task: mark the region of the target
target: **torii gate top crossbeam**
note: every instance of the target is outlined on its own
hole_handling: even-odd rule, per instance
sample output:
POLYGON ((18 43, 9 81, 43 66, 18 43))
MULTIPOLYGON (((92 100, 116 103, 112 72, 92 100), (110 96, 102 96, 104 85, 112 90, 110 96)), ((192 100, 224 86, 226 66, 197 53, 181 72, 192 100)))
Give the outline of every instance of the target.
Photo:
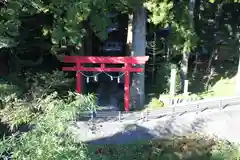
POLYGON ((83 56, 65 56, 64 59, 64 63, 77 63, 75 62, 82 63, 92 63, 94 64, 99 63, 116 64, 126 64, 124 63, 133 64, 145 64, 145 63, 149 58, 148 56, 144 56, 128 57, 103 57, 83 56))

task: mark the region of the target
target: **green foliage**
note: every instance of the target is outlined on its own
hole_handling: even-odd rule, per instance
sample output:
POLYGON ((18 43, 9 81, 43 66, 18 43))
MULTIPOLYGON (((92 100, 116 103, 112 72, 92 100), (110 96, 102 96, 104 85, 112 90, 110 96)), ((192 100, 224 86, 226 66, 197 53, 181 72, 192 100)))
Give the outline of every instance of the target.
MULTIPOLYGON (((3 104, 3 108, 0 112, 1 118, 0 118, 3 123, 9 124, 10 128, 13 129, 30 122, 33 119, 44 112, 45 108, 51 100, 52 97, 55 97, 55 91, 62 94, 58 96, 62 96, 66 95, 69 96, 67 92, 69 85, 72 81, 72 79, 66 78, 66 74, 62 72, 58 71, 54 71, 53 73, 48 73, 42 74, 38 73, 34 75, 26 72, 25 79, 25 90, 28 92, 24 93, 17 85, 10 85, 6 83, 0 85, 1 100, 3 104), (21 97, 21 99, 18 98, 21 97)), ((24 79, 18 76, 14 78, 21 81, 24 79)), ((74 99, 71 100, 74 101, 74 99)))
POLYGON ((6 92, 6 84, 4 84, 0 91, 5 91, 2 99, 3 103, 3 106, 0 110, 1 123, 8 124, 11 130, 17 130, 22 126, 29 126, 30 130, 27 132, 21 133, 17 132, 12 136, 4 138, 0 141, 0 155, 5 155, 11 152, 11 157, 14 159, 35 159, 39 160, 52 159, 87 159, 86 149, 84 145, 79 143, 77 145, 76 143, 71 135, 68 127, 78 118, 79 113, 89 107, 89 105, 95 105, 95 97, 91 95, 85 96, 71 92, 64 96, 59 94, 56 90, 61 88, 60 86, 67 85, 71 79, 67 79, 62 72, 55 71, 54 73, 50 74, 49 73, 32 75, 27 74, 26 83, 32 83, 28 85, 29 89, 25 96, 18 97, 11 92, 6 92))
MULTIPOLYGON (((238 0, 224 0, 224 3, 234 3, 232 2, 236 3, 239 3, 240 1, 238 0)), ((214 3, 217 1, 215 0, 209 0, 209 2, 214 3)))
POLYGON ((18 36, 18 31, 20 24, 20 22, 18 18, 16 17, 20 16, 18 14, 19 9, 22 7, 22 3, 18 1, 9 1, 8 3, 9 9, 8 7, 4 7, 0 8, 0 38, 0 48, 16 46, 17 42, 14 38, 14 37, 18 36))
POLYGON ((50 73, 38 73, 34 74, 28 73, 25 74, 25 83, 28 84, 27 89, 28 87, 28 92, 32 94, 33 98, 34 99, 39 98, 43 96, 53 92, 54 91, 61 93, 67 92, 71 86, 74 82, 74 79, 72 78, 66 78, 67 74, 62 71, 57 71, 57 70, 50 73))
MULTIPOLYGON (((77 1, 79 0, 63 1, 53 1, 31 0, 13 0, 8 2, 7 2, 5 6, 1 8, 0 17, 1 21, 0 26, 0 48, 18 46, 24 41, 26 41, 26 37, 34 34, 25 28, 24 23, 29 20, 29 17, 33 19, 36 18, 35 22, 29 22, 28 27, 31 27, 31 30, 38 28, 35 32, 39 32, 31 39, 35 41, 41 37, 48 40, 48 45, 52 45, 52 53, 58 53, 62 49, 70 47, 75 48, 69 52, 79 51, 83 46, 83 39, 88 29, 86 23, 101 40, 105 40, 107 37, 107 27, 112 23, 107 14, 112 10, 117 10, 123 13, 133 9, 140 4, 140 1, 118 0, 111 1, 91 0, 77 1), (40 15, 46 16, 43 21, 36 17, 40 15)), ((39 42, 34 45, 39 45, 39 42)))
MULTIPOLYGON (((40 103, 44 109, 42 114, 35 117, 29 124, 34 128, 27 132, 17 136, 12 136, 2 141, 0 148, 2 149, 0 154, 7 151, 12 151, 12 159, 29 159, 29 160, 33 158, 38 160, 53 159, 85 159, 86 151, 83 144, 76 144, 68 129, 72 121, 73 121, 77 118, 77 114, 88 105, 90 101, 92 101, 91 97, 83 97, 85 96, 70 93, 68 98, 73 99, 74 96, 76 101, 71 101, 67 100, 67 103, 62 99, 59 98, 56 92, 43 99, 40 103)), ((17 115, 19 119, 25 116, 21 115, 17 115)))
POLYGON ((147 9, 151 12, 150 21, 151 22, 156 25, 160 25, 159 24, 162 26, 166 25, 170 21, 172 17, 168 17, 171 16, 171 10, 173 7, 173 1, 156 1, 148 0, 150 1, 146 1, 144 5, 145 5, 147 9))
POLYGON ((237 147, 227 142, 216 139, 194 134, 190 134, 182 137, 174 137, 167 139, 157 139, 150 141, 145 141, 137 142, 132 144, 116 145, 107 145, 101 146, 97 145, 91 146, 97 155, 92 159, 114 159, 118 160, 127 159, 133 159, 146 160, 144 159, 154 160, 158 159, 159 160, 186 160, 190 159, 199 160, 222 160, 226 159, 231 160, 239 158, 233 154, 237 149, 237 147))
POLYGON ((0 100, 4 100, 5 97, 10 95, 14 95, 18 96, 22 94, 22 93, 21 89, 17 86, 12 84, 9 84, 5 82, 0 82, 0 100))
POLYGON ((192 51, 196 46, 198 39, 198 38, 190 24, 189 19, 189 13, 188 2, 187 0, 176 2, 178 3, 174 4, 173 1, 160 1, 150 0, 145 3, 146 8, 150 11, 149 21, 156 25, 160 26, 161 27, 165 27, 171 24, 171 42, 172 48, 175 54, 178 53, 188 53, 192 51))
POLYGON ((85 30, 82 26, 82 22, 88 18, 91 11, 90 7, 94 1, 68 1, 70 2, 64 1, 55 1, 47 2, 37 0, 31 1, 16 1, 14 0, 7 3, 5 7, 1 8, 1 12, 0 16, 1 16, 3 20, 0 33, 1 39, 3 41, 1 47, 10 47, 14 44, 9 45, 8 41, 16 41, 19 35, 20 28, 23 27, 23 21, 24 17, 33 16, 40 14, 48 14, 53 15, 53 20, 52 18, 53 23, 49 25, 43 24, 41 27, 42 33, 43 34, 39 36, 50 36, 54 48, 63 48, 67 46, 74 46, 77 48, 81 47, 82 43, 81 42, 84 35, 85 30), (9 35, 9 33, 14 33, 14 35, 9 35), (11 28, 11 32, 7 30, 11 28))
POLYGON ((156 98, 152 98, 152 99, 148 105, 148 109, 154 109, 164 107, 164 103, 158 99, 156 98))

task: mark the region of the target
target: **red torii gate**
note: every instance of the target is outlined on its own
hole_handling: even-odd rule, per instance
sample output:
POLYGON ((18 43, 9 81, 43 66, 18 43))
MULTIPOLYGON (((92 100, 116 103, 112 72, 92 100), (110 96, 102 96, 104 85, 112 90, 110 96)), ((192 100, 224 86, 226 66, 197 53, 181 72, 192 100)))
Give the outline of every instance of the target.
POLYGON ((121 72, 125 73, 124 76, 124 109, 125 111, 129 111, 129 96, 130 76, 130 72, 142 72, 144 68, 139 68, 133 67, 133 64, 145 64, 146 62, 149 58, 148 56, 125 57, 103 57, 83 56, 65 56, 63 60, 64 63, 75 63, 75 66, 71 67, 63 67, 62 70, 65 71, 75 71, 76 73, 76 91, 77 93, 81 93, 81 79, 82 81, 81 73, 78 71, 95 72, 121 72), (106 67, 105 64, 124 64, 124 66, 122 67, 106 67), (100 64, 100 67, 84 67, 83 64, 100 64))

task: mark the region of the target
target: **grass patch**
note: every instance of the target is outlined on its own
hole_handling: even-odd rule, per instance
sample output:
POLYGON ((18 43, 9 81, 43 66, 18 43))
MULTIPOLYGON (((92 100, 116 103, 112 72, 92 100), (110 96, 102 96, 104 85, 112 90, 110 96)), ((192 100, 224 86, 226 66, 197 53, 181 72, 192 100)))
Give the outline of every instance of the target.
POLYGON ((148 105, 147 104, 147 109, 151 109, 149 110, 153 109, 156 109, 164 107, 164 103, 161 101, 160 101, 156 98, 152 98, 152 99, 148 105))
POLYGON ((189 87, 189 91, 193 93, 197 94, 205 98, 218 97, 234 96, 235 94, 236 79, 237 71, 238 70, 237 65, 231 62, 224 61, 222 62, 217 62, 214 64, 212 73, 200 72, 196 73, 190 77, 189 78, 190 82, 189 87))
POLYGON ((210 90, 210 91, 214 97, 218 97, 233 96, 235 95, 236 77, 235 75, 235 77, 223 79, 221 79, 215 84, 214 84, 210 90))
POLYGON ((215 98, 226 97, 235 96, 236 90, 235 88, 236 84, 236 76, 235 76, 231 78, 229 78, 221 79, 216 82, 212 87, 210 87, 208 91, 200 92, 196 94, 203 98, 205 99, 210 98, 217 97, 215 98))
POLYGON ((174 99, 174 101, 186 101, 184 102, 189 101, 193 101, 202 99, 202 96, 194 94, 185 95, 183 94, 179 94, 174 96, 174 97, 168 94, 162 94, 161 93, 160 98, 153 97, 150 101, 146 106, 145 109, 152 110, 154 109, 158 109, 164 107, 168 107, 169 105, 169 103, 170 99, 174 99))
MULTIPOLYGON (((207 90, 205 85, 207 80, 207 75, 204 74, 206 73, 199 73, 194 77, 189 78, 193 80, 190 81, 189 88, 189 95, 179 94, 175 95, 173 99, 185 99, 183 100, 189 99, 196 100, 213 98, 216 97, 216 98, 225 97, 235 96, 236 88, 235 90, 236 84, 236 67, 228 63, 224 63, 225 67, 218 67, 216 72, 209 82, 209 87, 207 90)), ((161 104, 161 102, 157 102, 156 100, 158 96, 159 95, 153 94, 155 96, 151 96, 151 100, 150 100, 148 105, 147 106, 148 109, 155 109, 168 106, 167 104, 169 100, 169 99, 173 98, 171 95, 167 94, 161 94, 159 98, 163 101, 164 105, 161 104)))

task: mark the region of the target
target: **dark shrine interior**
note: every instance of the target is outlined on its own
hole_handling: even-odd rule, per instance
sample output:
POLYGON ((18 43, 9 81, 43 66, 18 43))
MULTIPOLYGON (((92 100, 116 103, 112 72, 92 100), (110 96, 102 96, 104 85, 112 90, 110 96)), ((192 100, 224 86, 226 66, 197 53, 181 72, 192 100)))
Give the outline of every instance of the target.
MULTIPOLYGON (((120 105, 120 103, 123 103, 123 85, 124 87, 123 80, 124 77, 123 73, 111 72, 90 72, 86 73, 86 71, 83 76, 84 82, 85 93, 92 93, 96 94, 98 99, 99 105, 105 106, 106 105, 120 105), (113 103, 119 103, 117 104, 111 104, 113 103)), ((119 14, 120 15, 109 15, 113 23, 108 28, 108 39, 102 42, 95 36, 92 40, 92 56, 126 56, 126 45, 127 33, 128 19, 127 15, 123 15, 119 14)), ((121 67, 124 65, 118 64, 105 64, 106 67, 121 67)), ((95 65, 90 65, 96 67, 100 66, 100 63, 95 65)))

